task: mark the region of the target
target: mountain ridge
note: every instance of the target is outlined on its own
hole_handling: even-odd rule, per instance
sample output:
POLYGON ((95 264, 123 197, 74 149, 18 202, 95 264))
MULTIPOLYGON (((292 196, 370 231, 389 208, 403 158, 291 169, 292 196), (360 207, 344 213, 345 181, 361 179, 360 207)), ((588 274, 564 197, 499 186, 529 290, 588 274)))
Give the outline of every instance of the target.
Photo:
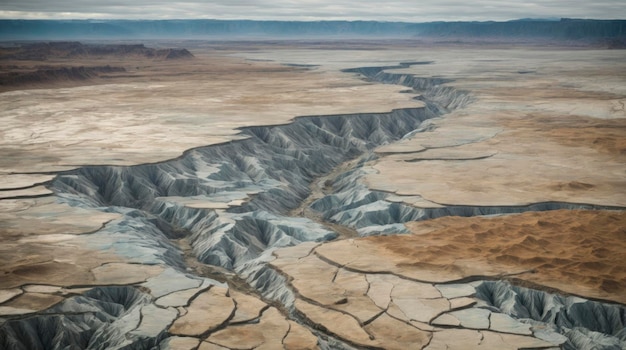
POLYGON ((352 37, 443 38, 465 37, 474 38, 517 38, 569 40, 626 39, 626 20, 601 20, 563 18, 559 20, 525 19, 502 22, 491 21, 481 22, 430 22, 424 23, 361 21, 272 21, 197 19, 173 20, 40 20, 8 19, 0 20, 0 40, 84 39, 149 38, 161 39, 169 38, 258 37, 278 38, 299 37, 352 37))

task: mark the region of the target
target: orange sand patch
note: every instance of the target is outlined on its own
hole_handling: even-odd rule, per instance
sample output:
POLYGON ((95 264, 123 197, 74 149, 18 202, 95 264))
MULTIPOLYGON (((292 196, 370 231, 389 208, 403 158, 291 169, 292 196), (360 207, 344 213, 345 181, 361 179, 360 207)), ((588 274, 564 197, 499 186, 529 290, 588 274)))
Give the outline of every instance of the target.
POLYGON ((521 279, 574 294, 626 303, 626 258, 626 211, 559 211, 535 212, 489 218, 481 217, 464 218, 458 217, 446 217, 424 222, 414 222, 406 225, 414 232, 432 231, 422 234, 366 238, 371 242, 380 245, 394 254, 402 257, 402 262, 396 262, 398 266, 424 268, 445 271, 457 266, 463 270, 466 264, 473 264, 480 268, 487 266, 489 270, 500 270, 504 274, 522 269, 533 272, 519 275, 521 279))
POLYGON ((588 147, 604 154, 616 156, 621 156, 626 155, 626 119, 601 119, 576 116, 567 116, 556 118, 553 116, 529 115, 522 119, 507 120, 504 124, 508 128, 514 129, 524 135, 532 134, 536 137, 546 137, 568 147, 588 147))

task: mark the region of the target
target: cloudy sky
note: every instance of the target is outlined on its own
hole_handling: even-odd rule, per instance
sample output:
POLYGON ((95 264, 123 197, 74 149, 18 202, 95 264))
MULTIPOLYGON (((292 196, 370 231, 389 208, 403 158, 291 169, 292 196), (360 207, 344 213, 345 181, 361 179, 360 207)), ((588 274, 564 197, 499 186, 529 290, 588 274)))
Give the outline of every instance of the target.
POLYGON ((506 20, 522 18, 586 18, 607 19, 626 18, 626 0, 534 0, 529 1, 521 0, 512 1, 480 0, 473 1, 461 0, 293 0, 188 0, 181 1, 171 0, 0 0, 0 18, 46 19, 174 19, 195 18, 275 20, 368 20, 422 22, 442 20, 506 20))

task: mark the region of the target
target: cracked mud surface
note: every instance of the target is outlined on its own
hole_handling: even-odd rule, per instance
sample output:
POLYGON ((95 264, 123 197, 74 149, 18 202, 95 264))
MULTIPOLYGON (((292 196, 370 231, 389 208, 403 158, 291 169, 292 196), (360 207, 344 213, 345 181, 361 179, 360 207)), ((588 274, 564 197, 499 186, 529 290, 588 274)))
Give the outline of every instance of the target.
POLYGON ((3 113, 0 206, 0 329, 3 347, 28 350, 30 341, 90 348, 233 349, 348 349, 352 348, 491 349, 547 348, 590 349, 598 345, 624 347, 624 222, 624 99, 623 52, 597 51, 444 49, 429 51, 389 46, 386 50, 358 51, 263 46, 247 51, 236 45, 219 53, 199 46, 184 67, 171 62, 133 61, 127 75, 107 84, 11 91, 0 95, 3 113), (415 117, 430 118, 402 138, 399 125, 415 117), (307 162, 317 145, 307 137, 315 138, 335 154, 307 162), (375 69, 341 70, 376 66, 395 67, 378 76, 366 76, 375 69), (274 154, 265 158, 253 152, 267 146, 274 154), (200 147, 245 138, 250 142, 233 142, 214 148, 200 147), (237 130, 240 126, 279 125, 283 126, 237 130), (520 67, 531 68, 537 73, 519 75, 520 67), (298 115, 333 116, 302 118, 287 126, 298 115), (496 63, 484 59, 496 55, 503 58, 496 63), (398 62, 430 62, 414 65, 398 62))

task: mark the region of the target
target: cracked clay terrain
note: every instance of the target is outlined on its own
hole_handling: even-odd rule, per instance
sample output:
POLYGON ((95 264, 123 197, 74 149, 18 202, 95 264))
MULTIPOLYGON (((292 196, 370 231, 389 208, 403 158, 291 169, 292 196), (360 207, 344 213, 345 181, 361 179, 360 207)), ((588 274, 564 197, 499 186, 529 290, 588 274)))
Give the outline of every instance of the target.
POLYGON ((43 74, 35 56, 4 58, 3 69, 17 69, 29 79, 2 86, 0 101, 0 349, 626 349, 626 214, 626 53, 622 50, 453 46, 416 47, 405 42, 311 45, 300 43, 213 43, 196 41, 182 49, 150 49, 150 43, 132 49, 118 45, 105 56, 48 56, 43 74), (71 68, 85 65, 108 68, 91 71, 71 68))

